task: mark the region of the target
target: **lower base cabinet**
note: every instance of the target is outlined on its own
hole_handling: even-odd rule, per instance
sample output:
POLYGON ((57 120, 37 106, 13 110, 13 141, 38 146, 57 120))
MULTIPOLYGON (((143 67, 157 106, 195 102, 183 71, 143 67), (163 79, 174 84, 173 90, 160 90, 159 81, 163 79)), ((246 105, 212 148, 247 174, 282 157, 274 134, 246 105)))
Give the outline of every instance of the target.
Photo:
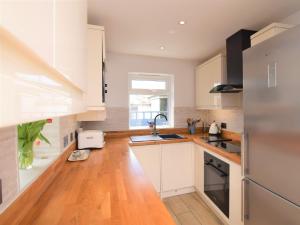
POLYGON ((220 219, 228 224, 233 225, 243 225, 243 222, 241 218, 242 208, 242 200, 241 193, 242 189, 241 185, 242 179, 241 170, 241 166, 216 154, 211 152, 212 151, 207 150, 203 147, 195 144, 195 187, 197 191, 201 196, 203 200, 207 202, 216 213, 220 219), (229 206, 229 218, 227 218, 207 196, 204 192, 204 152, 211 154, 225 162, 229 164, 229 206))
POLYGON ((130 147, 143 168, 145 174, 153 184, 157 192, 161 194, 162 197, 165 197, 183 193, 185 192, 189 192, 189 190, 194 190, 194 156, 193 143, 187 142, 183 143, 166 144, 158 145, 136 146, 130 147))
POLYGON ((165 192, 174 190, 176 191, 185 188, 194 187, 194 156, 193 143, 177 143, 175 144, 168 144, 162 145, 162 192, 165 192))
POLYGON ((242 182, 241 166, 212 152, 201 146, 190 142, 180 143, 156 145, 139 146, 130 147, 143 168, 145 174, 153 184, 157 192, 163 197, 181 194, 193 191, 195 188, 202 198, 216 213, 221 220, 230 225, 243 225, 243 221, 241 220, 242 206, 242 195, 241 180, 242 182), (230 169, 229 188, 229 219, 224 215, 204 193, 204 153, 207 152, 224 161, 229 164, 230 169))
POLYGON ((152 183, 156 191, 159 193, 161 192, 161 146, 159 145, 145 145, 147 146, 143 146, 133 147, 131 148, 137 159, 140 163, 143 169, 145 174, 152 183))
POLYGON ((194 149, 195 161, 195 178, 194 176, 195 183, 195 187, 198 192, 203 193, 204 193, 204 148, 198 145, 195 145, 194 149))

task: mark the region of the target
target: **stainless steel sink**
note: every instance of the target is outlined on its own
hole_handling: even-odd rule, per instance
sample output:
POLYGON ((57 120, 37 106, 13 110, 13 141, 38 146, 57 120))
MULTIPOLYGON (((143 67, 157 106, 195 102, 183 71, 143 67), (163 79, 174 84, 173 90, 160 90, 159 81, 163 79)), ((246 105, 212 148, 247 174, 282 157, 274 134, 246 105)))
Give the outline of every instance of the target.
POLYGON ((162 140, 162 138, 158 136, 150 135, 144 135, 142 136, 131 136, 130 138, 132 142, 140 142, 153 141, 157 141, 162 140))
POLYGON ((175 134, 163 134, 161 135, 157 135, 163 139, 183 139, 183 137, 179 135, 175 134))
POLYGON ((176 134, 164 134, 160 135, 151 135, 135 136, 131 136, 130 138, 132 142, 138 142, 155 141, 165 140, 176 139, 181 139, 185 138, 181 136, 176 134))

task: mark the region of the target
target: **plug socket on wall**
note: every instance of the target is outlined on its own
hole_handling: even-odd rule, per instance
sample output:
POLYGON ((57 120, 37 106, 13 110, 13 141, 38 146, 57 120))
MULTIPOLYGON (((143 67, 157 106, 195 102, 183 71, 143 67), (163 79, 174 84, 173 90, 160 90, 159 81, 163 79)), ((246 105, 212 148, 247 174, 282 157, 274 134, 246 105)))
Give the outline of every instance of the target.
POLYGON ((65 149, 68 145, 69 140, 68 139, 68 135, 66 135, 66 137, 65 135, 63 139, 64 147, 65 149))
POLYGON ((74 138, 74 135, 72 131, 70 134, 70 142, 73 142, 74 138))
POLYGON ((223 122, 221 124, 221 128, 224 129, 228 128, 227 127, 227 124, 223 122))

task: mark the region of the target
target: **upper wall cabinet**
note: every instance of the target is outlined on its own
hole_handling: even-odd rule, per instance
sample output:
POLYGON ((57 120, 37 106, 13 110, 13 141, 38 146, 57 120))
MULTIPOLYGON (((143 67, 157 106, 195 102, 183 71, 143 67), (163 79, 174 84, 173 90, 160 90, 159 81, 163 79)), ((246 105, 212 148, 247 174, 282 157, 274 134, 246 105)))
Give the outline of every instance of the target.
POLYGON ((83 90, 86 90, 87 58, 87 5, 85 0, 74 0, 70 1, 64 0, 55 0, 55 5, 54 9, 55 13, 55 20, 54 24, 55 30, 54 61, 54 67, 68 79, 76 85, 83 90))
POLYGON ((231 94, 209 93, 210 90, 215 86, 226 83, 226 57, 222 54, 220 54, 207 61, 200 65, 196 69, 196 105, 197 109, 217 109, 236 108, 240 107, 241 103, 241 94, 231 94))
POLYGON ((251 36, 251 47, 252 47, 258 44, 283 32, 293 27, 294 25, 278 23, 273 23, 265 27, 251 36))
POLYGON ((0 25, 12 34, 34 52, 49 65, 53 67, 80 89, 86 90, 86 81, 85 77, 86 73, 87 37, 87 5, 86 0, 74 0, 70 1, 64 0, 41 0, 22 1, 13 0, 9 1, 0 1, 0 25))
POLYGON ((88 112, 78 115, 77 118, 80 121, 102 121, 106 119, 105 96, 106 91, 105 89, 104 72, 103 68, 105 57, 105 44, 104 40, 105 35, 104 31, 104 27, 100 26, 90 25, 88 27, 88 62, 87 85, 87 89, 85 99, 87 106, 88 112))
POLYGON ((52 117, 85 112, 86 108, 84 96, 87 67, 86 63, 87 57, 87 7, 86 0, 33 0, 27 1, 11 0, 9 1, 0 1, 0 109, 0 127, 52 117))
POLYGON ((10 1, 0 1, 0 25, 12 34, 32 50, 47 63, 50 65, 53 65, 53 49, 54 41, 53 37, 54 31, 54 0, 47 0, 39 1, 41 0, 24 1, 12 0, 10 1))
POLYGON ((83 98, 83 91, 74 85, 46 63, 32 51, 12 35, 0 27, 0 115, 0 127, 11 126, 21 123, 54 117, 79 113, 86 110, 83 98))

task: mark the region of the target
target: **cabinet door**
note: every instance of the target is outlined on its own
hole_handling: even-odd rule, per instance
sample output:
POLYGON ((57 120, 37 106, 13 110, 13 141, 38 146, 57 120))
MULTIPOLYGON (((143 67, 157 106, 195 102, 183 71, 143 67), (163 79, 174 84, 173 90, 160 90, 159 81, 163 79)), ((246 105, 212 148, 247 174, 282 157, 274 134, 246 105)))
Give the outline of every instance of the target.
POLYGON ((201 146, 197 145, 196 144, 194 148, 195 154, 195 186, 197 190, 201 193, 204 193, 204 150, 201 146))
POLYGON ((29 1, 11 0, 6 1, 0 1, 0 25, 12 34, 21 41, 28 47, 31 49, 49 65, 53 65, 53 51, 54 7, 54 0, 33 0, 29 1))
POLYGON ((65 0, 55 0, 55 47, 54 45, 55 53, 55 59, 54 65, 56 69, 77 86, 83 90, 87 89, 86 88, 87 58, 87 7, 86 0, 75 0, 71 1, 65 0))
POLYGON ((146 175, 152 183, 155 189, 159 194, 160 192, 161 180, 161 146, 159 145, 149 145, 145 146, 131 147, 135 155, 142 167, 146 175))
POLYGON ((194 186, 194 152, 192 143, 178 143, 174 144, 168 144, 162 145, 162 191, 169 191, 194 186))
POLYGON ((221 94, 213 94, 209 92, 213 87, 224 82, 224 57, 221 55, 219 55, 199 66, 196 70, 196 104, 197 108, 202 109, 209 109, 220 108, 221 104, 221 94))
POLYGON ((103 106, 102 97, 102 58, 103 37, 104 31, 97 27, 93 26, 89 26, 88 31, 88 78, 87 101, 87 105, 90 107, 96 107, 103 106))
POLYGON ((229 200, 230 204, 229 209, 229 216, 230 224, 238 225, 242 225, 243 223, 241 218, 242 208, 242 196, 241 198, 242 192, 241 194, 242 188, 242 183, 241 166, 237 164, 231 162, 230 165, 230 189, 229 200))

